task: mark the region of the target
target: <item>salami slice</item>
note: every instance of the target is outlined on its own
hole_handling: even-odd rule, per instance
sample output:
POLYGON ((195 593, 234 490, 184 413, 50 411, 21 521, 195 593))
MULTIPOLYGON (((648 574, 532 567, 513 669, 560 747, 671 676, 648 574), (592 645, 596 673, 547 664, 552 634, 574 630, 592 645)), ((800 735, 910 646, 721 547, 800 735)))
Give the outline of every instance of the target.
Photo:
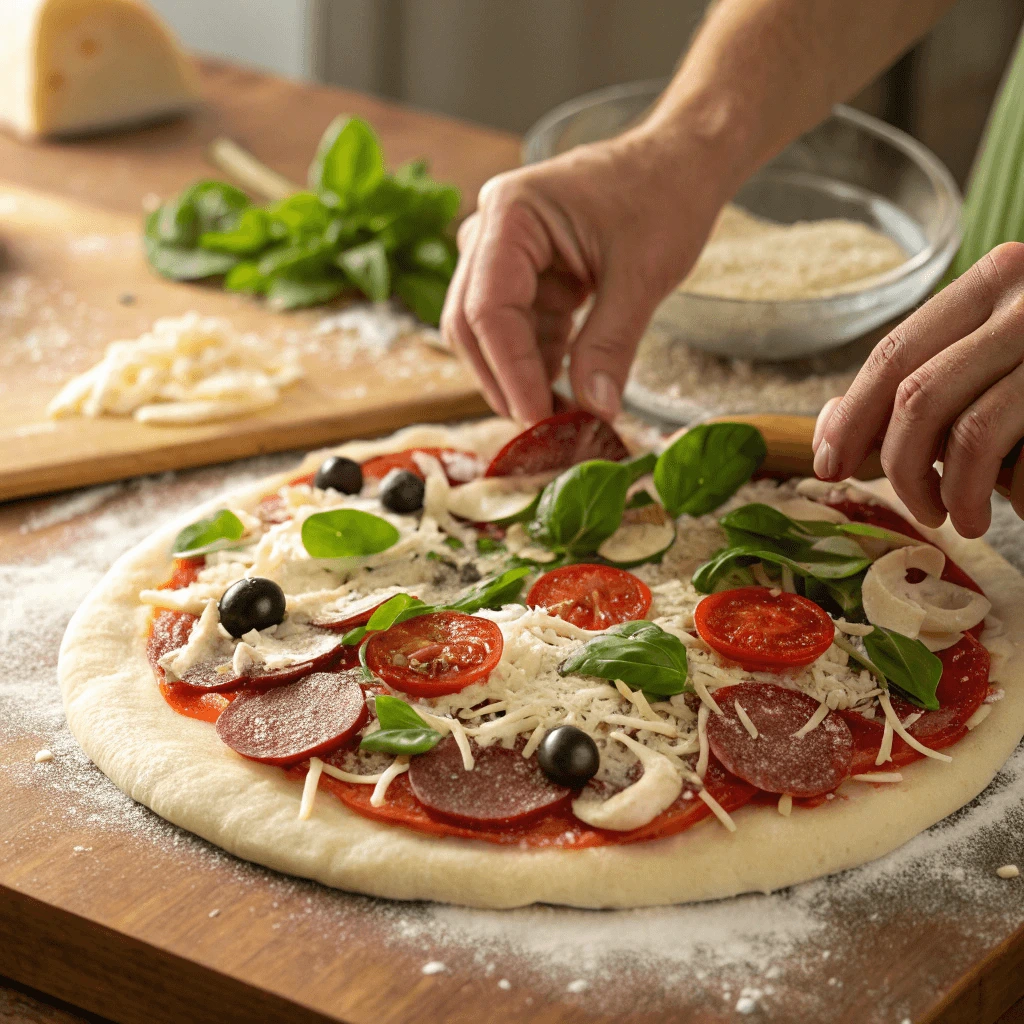
POLYGON ((329 617, 317 618, 311 623, 318 628, 324 629, 343 634, 353 629, 367 624, 375 611, 390 598, 386 598, 356 612, 342 617, 329 617))
POLYGON ((311 656, 294 664, 271 669, 263 665, 252 666, 242 675, 235 674, 231 661, 223 662, 209 661, 198 664, 188 671, 176 685, 194 692, 221 692, 242 689, 265 689, 288 684, 308 675, 335 667, 345 653, 335 635, 328 633, 317 635, 310 640, 311 656))
POLYGON ((351 670, 343 673, 315 673, 293 683, 262 692, 239 694, 220 715, 216 723, 217 732, 223 742, 244 757, 270 764, 285 766, 295 764, 309 757, 329 753, 343 745, 366 721, 367 709, 364 694, 358 682, 359 671, 351 670))
MULTIPOLYGON (((924 711, 898 696, 892 696, 892 707, 902 722, 911 714, 920 713, 920 717, 906 728, 916 740, 933 749, 938 750, 956 743, 968 732, 966 724, 983 703, 989 691, 990 656, 985 647, 969 632, 954 646, 937 653, 944 666, 936 694, 941 707, 935 711, 924 711)), ((885 719, 877 713, 874 719, 866 719, 858 712, 845 710, 842 714, 853 735, 856 749, 854 772, 878 770, 874 763, 882 741, 885 719)), ((885 763, 886 768, 899 767, 922 757, 896 735, 892 744, 892 760, 885 763)))
POLYGON ((550 781, 540 768, 535 758, 523 758, 524 739, 509 750, 497 743, 488 747, 473 746, 475 765, 471 771, 465 770, 461 753, 453 738, 448 736, 427 753, 413 758, 410 765, 409 778, 413 793, 427 810, 447 820, 482 828, 496 829, 523 824, 568 803, 572 791, 550 781))
POLYGON ((830 714, 815 728, 802 737, 794 736, 819 708, 819 702, 808 695, 769 683, 742 683, 717 689, 713 695, 723 714, 710 714, 707 725, 707 735, 711 750, 728 771, 764 791, 800 797, 810 797, 833 791, 850 773, 854 747, 850 730, 841 715, 830 714), (740 718, 735 704, 741 706, 758 732, 758 738, 753 738, 740 718))
POLYGON ((494 457, 484 475, 489 477, 534 475, 570 467, 580 462, 592 459, 616 461, 629 457, 629 451, 611 426, 585 410, 576 409, 541 420, 509 441, 494 457))
POLYGON ((433 447, 422 447, 374 457, 361 464, 364 478, 377 480, 382 479, 393 469, 406 470, 423 479, 423 473, 413 455, 418 452, 438 459, 450 484, 456 485, 465 483, 481 475, 483 468, 480 458, 474 453, 454 449, 433 447))

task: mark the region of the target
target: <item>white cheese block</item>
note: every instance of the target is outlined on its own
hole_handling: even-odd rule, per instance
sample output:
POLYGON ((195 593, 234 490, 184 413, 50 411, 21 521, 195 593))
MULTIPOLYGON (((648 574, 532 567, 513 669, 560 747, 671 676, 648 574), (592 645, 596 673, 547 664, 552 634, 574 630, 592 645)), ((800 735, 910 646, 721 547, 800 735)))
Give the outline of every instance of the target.
POLYGON ((2 0, 0 7, 0 123, 27 137, 76 135, 121 127, 174 114, 198 102, 198 89, 194 70, 168 28, 142 0, 2 0))

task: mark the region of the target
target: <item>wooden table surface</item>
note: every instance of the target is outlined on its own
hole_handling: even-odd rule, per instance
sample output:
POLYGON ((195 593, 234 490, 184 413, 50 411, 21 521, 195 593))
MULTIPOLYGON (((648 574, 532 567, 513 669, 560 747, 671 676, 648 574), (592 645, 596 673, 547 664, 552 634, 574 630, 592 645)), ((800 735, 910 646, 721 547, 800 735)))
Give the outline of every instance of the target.
MULTIPOLYGON (((437 176, 459 183, 468 206, 483 180, 518 161, 518 143, 510 136, 399 108, 364 96, 297 84, 211 61, 202 68, 208 103, 197 117, 118 136, 60 145, 27 146, 0 136, 0 175, 13 183, 136 214, 142 207, 138 168, 145 168, 146 189, 165 197, 207 172, 202 149, 215 134, 231 135, 280 172, 300 180, 321 127, 340 111, 365 116, 379 132, 390 163, 428 154, 437 176)), ((194 945, 177 952, 179 970, 204 956, 218 928, 240 927, 252 939, 250 973, 258 973, 261 945, 291 957, 323 990, 334 966, 343 980, 362 944, 378 939, 375 902, 284 879, 226 858, 166 826, 150 852, 152 877, 184 890, 188 859, 202 846, 203 868, 189 883, 203 899, 202 920, 176 932, 195 936, 194 945), (324 946, 335 920, 348 926, 324 946)), ((430 918, 415 906, 391 923, 392 944, 369 949, 378 980, 390 974, 406 987, 403 1012, 385 980, 358 993, 360 1020, 488 1019, 483 1006, 511 1020, 525 1014, 539 1022, 675 1019, 665 1007, 666 992, 647 989, 628 1010, 583 1003, 574 982, 524 974, 509 989, 489 973, 496 966, 475 960, 470 942, 452 951, 450 984, 419 969, 428 958, 421 945, 405 944, 411 927, 445 923, 445 910, 430 918)), ((86 493, 81 510, 63 498, 0 504, 0 563, 39 563, 75 543, 80 531, 97 530, 95 512, 110 503, 138 511, 139 495, 158 493, 180 501, 234 472, 227 467, 182 473, 176 482, 154 481, 93 498, 86 493)), ((162 1006, 162 1021, 182 997, 172 986, 205 983, 197 971, 173 976, 147 960, 149 974, 139 973, 138 962, 104 961, 77 923, 72 904, 52 960, 63 974, 18 974, 39 988, 102 1010, 105 1004, 88 987, 89 970, 123 971, 124 986, 147 986, 162 1006)), ((88 845, 42 852, 24 875, 27 896, 73 883, 102 894, 124 921, 146 922, 160 900, 125 906, 125 881, 88 845)), ((69 1024, 103 1019, 19 984, 0 980, 0 1023, 69 1024)), ((876 962, 916 962, 915 937, 901 935, 894 921, 909 908, 880 906, 869 920, 858 920, 859 943, 876 943, 876 962), (885 950, 887 939, 910 942, 885 950)), ((47 792, 37 808, 27 790, 15 795, 20 827, 13 837, 2 829, 7 808, 0 810, 0 860, 33 833, 54 828, 60 792, 47 792)), ((973 940, 960 934, 973 909, 963 893, 950 888, 939 912, 926 919, 952 961, 965 955, 973 940)), ((1009 1000, 993 985, 969 992, 946 992, 952 1008, 941 1020, 969 1024, 978 1012, 989 1022, 1009 1000)), ((890 992, 888 977, 862 974, 863 995, 844 988, 842 1021, 863 1024, 884 992, 888 1006, 912 992, 890 992)), ((830 970, 807 962, 805 981, 792 980, 789 997, 822 991, 830 970)), ((943 963, 928 963, 894 977, 896 989, 913 977, 948 986, 943 963)), ((8 972, 40 955, 35 947, 19 962, 21 933, 0 936, 8 972)), ((733 991, 701 1020, 729 1020, 739 992, 733 991)), ((271 995, 264 1015, 241 1016, 240 1002, 229 1020, 286 1019, 271 995)), ((65 847, 89 831, 89 821, 63 819, 65 847)), ((673 999, 688 1000, 701 986, 676 978, 673 999)), ((28 764, 42 737, 27 736, 17 754, 28 764)), ((578 927, 600 927, 601 915, 574 915, 578 927)), ((1024 1007, 1015 1007, 1000 1024, 1024 1024, 1024 1007)), ((111 1007, 103 1012, 132 1022, 146 1018, 111 1007)), ((129 840, 118 832, 98 837, 112 848, 129 840)), ((1009 954, 1001 947, 985 954, 1010 963, 1009 954)), ((837 933, 832 948, 839 954, 845 939, 837 933)), ((528 919, 543 928, 545 913, 528 919)), ((338 987, 338 1007, 349 997, 338 987)), ((55 662, 53 649, 41 656, 55 662)), ((847 924, 855 908, 844 909, 847 924)), ((301 1019, 325 1019, 312 1012, 301 1019)), ((749 1019, 768 1019, 762 1011, 749 1019)))

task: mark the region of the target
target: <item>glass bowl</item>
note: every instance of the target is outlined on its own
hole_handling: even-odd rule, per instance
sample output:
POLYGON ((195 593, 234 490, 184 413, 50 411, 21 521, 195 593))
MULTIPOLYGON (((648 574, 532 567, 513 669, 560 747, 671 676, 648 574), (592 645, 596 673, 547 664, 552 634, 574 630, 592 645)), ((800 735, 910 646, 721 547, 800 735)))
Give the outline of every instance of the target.
MULTIPOLYGON (((651 324, 697 348, 719 356, 770 362, 810 357, 849 342, 908 311, 933 289, 947 268, 959 244, 960 193, 950 173, 935 155, 907 134, 871 116, 845 106, 836 106, 832 114, 756 173, 738 192, 734 201, 752 213, 782 223, 840 217, 860 221, 889 235, 909 253, 905 263, 840 292, 804 300, 746 300, 673 292, 658 306, 651 324)), ((608 87, 563 104, 538 121, 525 138, 523 153, 525 162, 539 161, 583 143, 611 137, 638 121, 664 88, 663 80, 608 87)))

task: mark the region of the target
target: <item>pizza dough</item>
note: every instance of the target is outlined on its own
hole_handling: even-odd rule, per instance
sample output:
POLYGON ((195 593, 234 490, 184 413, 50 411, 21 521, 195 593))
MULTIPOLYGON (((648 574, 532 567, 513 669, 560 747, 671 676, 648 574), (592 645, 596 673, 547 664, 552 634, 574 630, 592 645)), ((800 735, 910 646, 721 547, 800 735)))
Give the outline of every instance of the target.
MULTIPOLYGON (((166 527, 119 560, 74 616, 62 645, 59 674, 69 725, 85 751, 121 789, 169 820, 246 859, 341 888, 391 898, 438 900, 479 907, 504 908, 544 901, 581 907, 635 907, 724 897, 747 891, 769 891, 852 867, 889 852, 971 800, 984 789, 1024 734, 1024 669, 1019 658, 994 660, 993 678, 1006 689, 982 726, 954 745, 950 764, 927 759, 902 767, 903 782, 889 787, 846 782, 839 798, 812 809, 795 807, 787 818, 770 806, 748 805, 733 813, 738 831, 728 834, 712 817, 671 839, 572 851, 503 847, 473 840, 439 839, 367 820, 322 795, 308 820, 296 817, 301 786, 276 769, 244 760, 221 743, 211 725, 175 714, 160 695, 145 654, 145 631, 151 610, 139 604, 138 593, 168 578, 170 544, 184 521, 166 527)), ((938 531, 922 529, 967 570, 993 599, 993 611, 1007 626, 1000 644, 1024 641, 1024 579, 984 543, 963 541, 947 525, 938 531)), ((462 428, 418 427, 377 442, 354 442, 335 450, 355 459, 416 446, 452 446, 493 454, 516 430, 508 422, 493 420, 462 428)), ((232 497, 236 504, 274 490, 295 474, 290 472, 232 497)), ((906 516, 885 481, 870 488, 906 516)), ((188 516, 208 515, 225 504, 219 498, 188 516)), ((299 472, 313 470, 324 455, 311 455, 299 472)))
POLYGON ((0 7, 0 121, 24 136, 62 136, 105 130, 166 116, 197 103, 198 93, 193 69, 169 30, 141 0, 4 0, 0 7))

